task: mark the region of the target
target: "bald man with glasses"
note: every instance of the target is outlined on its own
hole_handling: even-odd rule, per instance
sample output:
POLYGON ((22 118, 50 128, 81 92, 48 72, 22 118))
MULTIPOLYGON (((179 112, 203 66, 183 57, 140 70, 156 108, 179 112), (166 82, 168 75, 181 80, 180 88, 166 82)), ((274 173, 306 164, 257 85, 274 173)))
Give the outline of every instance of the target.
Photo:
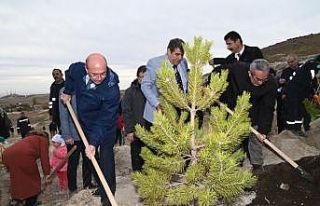
MULTIPOLYGON (((112 193, 115 194, 116 187, 115 166, 114 154, 113 149, 115 141, 117 124, 117 118, 120 101, 119 81, 118 76, 110 67, 108 67, 106 58, 102 54, 94 53, 88 56, 85 64, 81 62, 72 64, 69 68, 69 77, 65 83, 65 89, 62 98, 64 102, 69 101, 70 97, 70 94, 76 94, 77 112, 80 122, 85 134, 88 139, 89 145, 86 149, 86 153, 89 158, 93 158, 99 148, 98 160, 100 167, 112 193)), ((102 205, 111 205, 104 190, 98 178, 96 177, 97 182, 98 182, 102 205)))

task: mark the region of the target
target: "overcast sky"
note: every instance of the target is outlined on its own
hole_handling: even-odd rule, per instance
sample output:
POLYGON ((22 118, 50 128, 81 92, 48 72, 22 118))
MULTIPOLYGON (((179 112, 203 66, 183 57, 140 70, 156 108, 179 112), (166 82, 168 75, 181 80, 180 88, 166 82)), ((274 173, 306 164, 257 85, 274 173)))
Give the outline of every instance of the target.
MULTIPOLYGON (((195 0, 99 0, 93 1, 77 0, 0 0, 0 96, 13 92, 21 94, 48 93, 49 87, 53 80, 51 74, 52 69, 56 67, 66 70, 72 62, 83 61, 90 52, 102 52, 108 60, 109 66, 119 74, 121 90, 127 88, 135 76, 135 72, 138 66, 146 63, 148 59, 165 53, 169 39, 179 37, 190 43, 194 36, 200 36, 213 41, 212 54, 216 57, 225 56, 229 53, 226 49, 223 38, 226 33, 232 30, 238 31, 241 35, 245 44, 258 46, 262 48, 290 38, 320 32, 320 0, 303 1, 299 0, 286 1, 282 0, 255 1, 243 0, 239 1, 195 0)), ((206 70, 210 70, 209 65, 206 70)))

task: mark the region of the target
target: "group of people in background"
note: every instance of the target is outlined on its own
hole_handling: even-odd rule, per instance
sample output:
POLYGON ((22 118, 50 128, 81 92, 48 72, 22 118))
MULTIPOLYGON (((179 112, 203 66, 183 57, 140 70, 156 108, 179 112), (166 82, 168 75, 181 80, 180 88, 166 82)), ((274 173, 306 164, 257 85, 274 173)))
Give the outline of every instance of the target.
MULTIPOLYGON (((82 156, 82 170, 83 188, 98 188, 93 194, 100 195, 102 205, 111 205, 99 179, 90 161, 93 157, 97 158, 103 174, 112 193, 115 194, 116 190, 115 164, 113 148, 115 144, 117 128, 124 133, 131 147, 131 158, 133 171, 142 171, 144 162, 140 155, 142 147, 146 146, 135 133, 135 127, 138 123, 150 131, 154 120, 154 113, 163 110, 159 99, 160 93, 156 85, 158 69, 165 60, 175 73, 176 81, 180 89, 186 94, 188 93, 188 63, 184 57, 183 40, 176 38, 169 41, 165 54, 150 59, 146 64, 138 67, 135 78, 120 102, 119 77, 108 65, 107 60, 101 53, 91 53, 84 62, 77 62, 70 65, 69 69, 65 71, 65 81, 61 69, 54 69, 52 73, 54 80, 50 88, 49 112, 51 122, 52 140, 55 148, 53 153, 55 158, 50 162, 53 168, 56 164, 58 159, 65 156, 75 144, 78 148, 69 158, 67 166, 61 169, 59 175, 61 189, 68 189, 70 193, 77 191, 77 171, 80 155, 82 156), (90 145, 85 148, 65 105, 70 100, 90 145), (55 131, 60 133, 55 135, 55 131)), ((263 142, 271 130, 274 111, 277 107, 278 132, 287 129, 292 130, 295 134, 302 135, 301 124, 306 132, 309 128, 310 118, 303 105, 303 100, 313 95, 317 86, 316 75, 319 69, 320 56, 303 64, 299 63, 296 55, 288 55, 287 60, 289 67, 282 72, 280 76, 275 75, 259 48, 245 45, 240 35, 233 30, 225 35, 224 39, 228 49, 232 53, 225 58, 214 58, 208 62, 214 67, 212 73, 218 73, 225 69, 229 71, 227 79, 229 84, 225 92, 221 95, 220 100, 232 110, 236 105, 237 97, 245 91, 251 93, 250 102, 252 106, 248 112, 253 126, 261 135, 250 134, 243 142, 243 148, 246 152, 256 174, 263 172, 263 163, 262 146, 263 142)), ((44 135, 34 134, 17 143, 15 147, 26 147, 21 144, 32 144, 33 159, 40 158, 45 176, 49 174, 48 142, 44 135)), ((21 195, 16 195, 19 179, 12 178, 12 198, 33 203, 40 191, 39 183, 40 179, 38 171, 33 164, 31 172, 35 176, 30 185, 34 184, 35 192, 21 195)), ((12 158, 13 147, 5 153, 5 163, 11 174, 16 169, 18 162, 12 158)), ((26 136, 25 127, 30 126, 29 120, 22 114, 18 121, 21 135, 26 136)), ((28 179, 26 175, 21 177, 28 179)))

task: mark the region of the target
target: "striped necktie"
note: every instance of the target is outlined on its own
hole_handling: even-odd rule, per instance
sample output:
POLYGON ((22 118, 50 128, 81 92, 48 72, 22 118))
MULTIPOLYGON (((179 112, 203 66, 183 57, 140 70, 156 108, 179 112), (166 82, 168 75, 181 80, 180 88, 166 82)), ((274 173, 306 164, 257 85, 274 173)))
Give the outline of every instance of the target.
POLYGON ((183 92, 184 90, 183 89, 183 85, 181 76, 178 70, 177 69, 177 65, 173 65, 173 67, 175 71, 175 75, 176 81, 179 87, 183 92))

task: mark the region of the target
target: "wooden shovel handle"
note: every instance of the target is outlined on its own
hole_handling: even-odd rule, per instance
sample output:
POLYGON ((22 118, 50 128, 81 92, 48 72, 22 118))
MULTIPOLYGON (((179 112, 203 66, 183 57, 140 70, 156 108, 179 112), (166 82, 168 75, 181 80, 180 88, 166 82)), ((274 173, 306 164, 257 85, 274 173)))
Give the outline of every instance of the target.
MULTIPOLYGON (((94 168, 97 173, 103 187, 107 195, 112 206, 117 206, 116 200, 115 199, 110 189, 102 172, 95 157, 92 157, 90 160, 92 161, 94 168)), ((85 135, 82 129, 74 111, 70 103, 70 101, 67 101, 66 104, 74 123, 81 138, 86 148, 90 145, 89 144, 85 135)))
MULTIPOLYGON (((296 168, 300 166, 279 149, 272 143, 267 139, 264 139, 263 142, 267 145, 273 150, 281 157, 286 161, 293 167, 296 168)), ((252 127, 250 127, 250 130, 257 136, 261 136, 261 133, 260 133, 255 129, 252 127)), ((234 112, 230 109, 227 107, 225 107, 227 112, 232 115, 233 115, 234 112)), ((219 104, 221 104, 220 101, 219 104)))

